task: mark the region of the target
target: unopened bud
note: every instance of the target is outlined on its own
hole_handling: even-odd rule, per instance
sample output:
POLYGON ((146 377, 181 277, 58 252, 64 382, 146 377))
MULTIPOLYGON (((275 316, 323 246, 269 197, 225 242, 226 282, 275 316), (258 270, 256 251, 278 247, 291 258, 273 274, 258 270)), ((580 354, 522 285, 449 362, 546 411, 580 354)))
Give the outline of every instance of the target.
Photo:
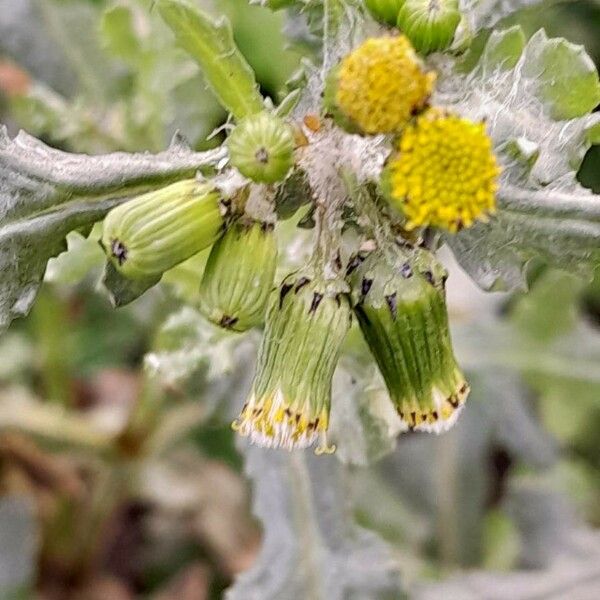
POLYGON ((105 219, 101 244, 109 258, 120 273, 126 277, 134 279, 148 278, 162 273, 211 245, 222 234, 224 223, 224 209, 218 192, 209 184, 192 179, 178 182, 161 189, 142 195, 111 210, 105 219))
POLYGON ((229 228, 222 238, 217 241, 211 250, 200 287, 200 310, 209 320, 222 327, 236 331, 245 331, 263 322, 268 297, 272 291, 277 259, 277 244, 272 225, 264 223, 238 221, 229 228))

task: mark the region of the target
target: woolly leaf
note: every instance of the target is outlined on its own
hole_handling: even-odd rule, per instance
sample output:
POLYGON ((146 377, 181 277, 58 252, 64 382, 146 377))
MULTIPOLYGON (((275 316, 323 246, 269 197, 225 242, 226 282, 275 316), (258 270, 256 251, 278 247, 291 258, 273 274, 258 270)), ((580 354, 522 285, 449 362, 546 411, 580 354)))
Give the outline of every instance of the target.
POLYGON ((467 21, 470 31, 475 33, 482 29, 490 28, 503 19, 516 12, 523 9, 532 8, 536 6, 549 5, 559 0, 460 0, 460 4, 461 12, 467 21))
POLYGON ((250 378, 252 374, 252 365, 256 352, 256 341, 252 331, 245 334, 233 333, 214 326, 201 316, 199 312, 189 307, 185 307, 179 311, 169 316, 161 328, 155 341, 153 351, 145 356, 145 366, 148 374, 166 387, 179 390, 184 396, 197 400, 199 394, 203 394, 203 403, 206 409, 219 409, 233 419, 234 414, 241 408, 243 397, 250 387, 250 378), (244 364, 244 368, 236 367, 244 364))
POLYGON ((513 28, 491 36, 478 66, 467 75, 457 73, 451 65, 443 67, 435 102, 445 105, 475 121, 485 120, 503 168, 498 195, 498 213, 487 223, 480 223, 456 236, 448 237, 448 242, 461 263, 484 289, 513 289, 525 286, 524 268, 531 259, 540 258, 556 266, 587 273, 600 262, 600 199, 578 184, 575 176, 600 120, 597 114, 586 114, 600 99, 598 77, 589 58, 581 48, 556 39, 548 39, 543 31, 536 33, 519 53, 521 33, 513 28))
MULTIPOLYGON (((542 540, 548 553, 552 555, 552 562, 544 569, 523 569, 510 573, 498 573, 482 571, 473 571, 465 575, 456 576, 442 583, 432 583, 419 585, 412 596, 415 600, 444 600, 448 598, 488 598, 492 599, 509 598, 559 598, 564 596, 567 589, 570 598, 593 598, 597 595, 598 585, 598 562, 600 558, 600 539, 597 533, 580 527, 576 531, 571 533, 568 543, 557 547, 553 544, 548 545, 547 540, 542 540)), ((533 500, 539 501, 531 506, 532 511, 548 511, 548 525, 551 518, 555 525, 564 521, 564 510, 548 506, 554 498, 548 499, 547 494, 539 493, 533 500)))
POLYGON ((132 195, 164 185, 174 180, 192 176, 198 169, 216 163, 222 156, 222 152, 195 153, 178 144, 166 151, 155 155, 118 153, 100 156, 90 156, 65 153, 51 148, 22 132, 12 141, 4 129, 0 129, 0 329, 5 328, 14 318, 27 314, 33 302, 45 271, 48 260, 66 250, 65 236, 72 230, 89 230, 93 223, 102 219, 110 209, 132 195))
POLYGON ((516 64, 523 51, 526 41, 525 35, 519 25, 505 30, 492 32, 486 46, 481 61, 481 67, 487 70, 492 70, 496 68, 508 69, 513 68, 516 64))
POLYGON ((374 534, 356 525, 353 519, 349 500, 349 475, 347 469, 334 457, 316 457, 308 452, 284 453, 243 445, 247 474, 252 479, 254 491, 254 513, 263 522, 264 530, 263 546, 254 566, 239 577, 226 595, 227 600, 279 600, 283 598, 295 598, 339 600, 348 599, 374 600, 387 597, 394 598, 402 597, 402 589, 397 565, 394 561, 388 545, 374 534))
MULTIPOLYGON (((381 377, 371 362, 363 366, 345 355, 338 366, 334 379, 330 430, 329 437, 336 446, 336 457, 345 464, 365 466, 373 463, 393 450, 399 433, 403 430, 403 426, 393 406, 381 377)), ((363 356, 368 356, 368 348, 362 347, 363 356)))
POLYGON ((522 76, 534 83, 534 93, 549 109, 554 120, 571 119, 585 115, 596 107, 600 101, 600 83, 594 62, 587 54, 583 46, 574 45, 561 38, 548 39, 542 29, 532 39, 527 48, 527 57, 523 64, 522 76))

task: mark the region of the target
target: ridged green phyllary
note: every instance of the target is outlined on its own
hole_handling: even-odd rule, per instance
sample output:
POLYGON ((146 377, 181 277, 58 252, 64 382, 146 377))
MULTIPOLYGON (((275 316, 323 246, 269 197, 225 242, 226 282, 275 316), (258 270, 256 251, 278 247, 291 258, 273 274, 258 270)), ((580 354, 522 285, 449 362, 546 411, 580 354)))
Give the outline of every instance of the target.
POLYGON ((200 287, 200 311, 212 322, 222 327, 236 331, 245 331, 263 322, 268 298, 273 288, 277 257, 277 243, 272 224, 250 221, 242 219, 231 225, 222 238, 217 241, 211 250, 200 287))
POLYGON ((246 118, 239 123, 232 132, 226 142, 229 151, 230 161, 244 176, 256 182, 263 183, 275 183, 284 179, 293 165, 294 140, 292 131, 289 125, 276 116, 267 112, 263 112, 246 118))
POLYGON ((351 324, 352 313, 347 293, 347 284, 340 278, 326 279, 310 268, 287 276, 278 289, 273 292, 270 299, 263 339, 260 347, 255 375, 250 395, 233 427, 257 445, 289 449, 309 447, 320 439, 317 453, 334 451, 328 445, 325 437, 329 422, 332 380, 342 343, 351 324))
POLYGON ((138 279, 154 277, 173 267, 211 245, 223 233, 225 209, 219 194, 211 184, 190 179, 178 182, 156 191, 146 193, 111 210, 104 221, 102 244, 109 258, 119 272, 127 278, 138 279))
POLYGON ((447 273, 428 251, 403 245, 375 251, 367 256, 355 256, 349 263, 348 274, 352 287, 352 301, 364 337, 379 367, 399 416, 410 429, 441 432, 449 428, 456 420, 469 392, 469 387, 455 359, 450 336, 444 286, 447 273))
POLYGON ((461 19, 458 0, 437 0, 433 2, 429 0, 404 0, 397 16, 397 25, 410 40, 417 51, 426 54, 431 52, 444 50, 450 46, 454 38, 455 33, 461 19))
POLYGON ((404 0, 365 0, 365 4, 368 9, 375 19, 382 23, 394 26, 396 25, 398 14, 404 0))

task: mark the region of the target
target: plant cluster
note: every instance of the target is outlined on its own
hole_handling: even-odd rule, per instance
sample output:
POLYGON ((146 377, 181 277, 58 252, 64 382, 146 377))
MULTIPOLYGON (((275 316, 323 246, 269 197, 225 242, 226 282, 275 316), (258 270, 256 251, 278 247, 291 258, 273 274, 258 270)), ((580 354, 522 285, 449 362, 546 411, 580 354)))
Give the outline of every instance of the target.
MULTIPOLYGON (((97 217, 106 211, 101 242, 107 256, 105 283, 118 304, 127 303, 157 283, 166 272, 208 248, 212 248, 196 301, 199 311, 219 327, 240 332, 265 324, 252 391, 234 427, 262 446, 306 447, 320 440, 318 452, 334 448, 327 440, 333 374, 348 331, 355 319, 384 379, 403 428, 441 432, 454 423, 470 390, 452 352, 445 299, 446 272, 433 254, 445 240, 483 285, 512 285, 533 256, 594 265, 597 259, 596 200, 574 183, 574 165, 597 135, 597 118, 585 115, 600 97, 599 79, 578 48, 537 35, 526 45, 521 31, 515 28, 491 35, 474 70, 465 67, 475 34, 498 13, 480 14, 455 2, 324 0, 260 2, 273 10, 284 8, 306 19, 311 35, 321 35, 321 65, 306 63, 277 107, 259 92, 253 72, 234 42, 229 25, 184 0, 158 0, 153 6, 174 33, 177 41, 201 66, 206 83, 229 114, 226 142, 213 151, 193 155, 178 139, 162 165, 131 154, 120 169, 108 162, 84 163, 100 179, 79 189, 68 158, 60 174, 74 182, 72 194, 108 196, 97 217), (280 223, 300 214, 299 226, 313 228, 313 243, 304 265, 277 274, 280 223), (572 69, 547 79, 546 69, 559 56, 578 73, 576 96, 564 87, 572 69), (589 218, 593 221, 585 230, 562 217, 589 218), (545 232, 554 225, 553 242, 548 244, 545 232)), ((24 291, 17 285, 17 298, 9 310, 21 310, 24 291)), ((31 154, 25 139, 24 171, 31 154)))
MULTIPOLYGON (((579 168, 589 147, 600 142, 598 74, 584 49, 536 30, 542 18, 518 14, 524 30, 501 19, 534 1, 284 0, 209 0, 42 0, 45 24, 64 44, 79 81, 76 91, 34 68, 16 50, 14 67, 31 69, 1 108, 10 132, 18 124, 31 134, 0 134, 0 329, 34 309, 0 339, 0 529, 16 539, 41 541, 24 549, 0 543, 0 566, 11 578, 0 581, 0 597, 23 585, 40 592, 73 589, 72 596, 153 594, 208 560, 215 580, 200 582, 198 589, 228 590, 227 598, 400 597, 405 587, 455 566, 500 569, 548 566, 541 575, 511 580, 517 595, 555 594, 574 583, 551 568, 572 559, 582 574, 599 556, 596 537, 570 514, 574 506, 597 525, 598 381, 599 338, 594 328, 600 292, 582 281, 600 262, 599 198, 578 183, 579 168), (254 564, 257 531, 248 519, 240 456, 253 490, 253 513, 263 524, 263 540, 254 564), (511 290, 513 294, 484 294, 449 261, 448 316, 443 245, 483 290, 511 290), (264 450, 255 444, 292 450, 311 446, 334 457, 264 450), (460 425, 443 436, 398 433, 447 431, 461 414, 460 425), (113 527, 114 517, 142 505, 136 514, 113 527), (113 312, 97 290, 99 278, 116 308, 113 312), (282 52, 281 22, 291 48, 282 52), (109 573, 121 584, 102 586, 109 573)), ((444 582, 441 594, 472 592, 472 580, 444 582)), ((489 596, 512 577, 482 573, 489 596)), ((48 33, 32 16, 32 48, 48 33)), ((0 18, 0 49, 12 41, 0 18)), ((6 64, 0 61, 0 88, 6 91, 6 64)))
MULTIPOLYGON (((127 279, 155 278, 219 240, 209 256, 207 270, 200 287, 199 310, 217 325, 241 332, 267 319, 252 391, 234 428, 260 445, 288 448, 306 447, 321 439, 317 452, 335 450, 326 441, 330 413, 332 378, 354 310, 369 347, 384 376, 400 418, 410 429, 442 431, 453 423, 470 390, 453 357, 444 296, 445 273, 427 247, 424 234, 431 225, 455 232, 494 211, 498 167, 484 126, 428 106, 437 75, 426 68, 406 35, 387 34, 367 39, 329 71, 323 104, 317 115, 305 115, 300 124, 294 111, 270 110, 240 73, 228 71, 229 81, 210 69, 206 75, 236 121, 227 139, 228 163, 213 176, 179 182, 121 205, 109 212, 104 224, 103 245, 116 270, 127 279), (379 178, 371 180, 374 189, 362 194, 347 167, 334 174, 354 201, 312 194, 315 226, 314 249, 307 268, 287 274, 272 293, 277 250, 272 238, 277 216, 277 194, 307 161, 332 160, 321 146, 356 134, 365 145, 377 134, 389 134, 393 149, 379 178), (354 251, 342 248, 346 224, 357 233, 354 251), (351 203, 354 224, 344 222, 343 209, 351 203), (379 205, 386 194, 397 211, 379 205), (231 188, 231 179, 242 176, 231 188)), ((182 4, 158 3, 168 20, 182 4)), ((319 166, 303 168, 308 180, 317 181, 319 166)), ((195 18, 210 27, 208 18, 196 11, 195 18)), ((432 21, 426 27, 433 29, 446 26, 432 21)), ((239 71, 244 65, 240 56, 235 66, 239 71)))

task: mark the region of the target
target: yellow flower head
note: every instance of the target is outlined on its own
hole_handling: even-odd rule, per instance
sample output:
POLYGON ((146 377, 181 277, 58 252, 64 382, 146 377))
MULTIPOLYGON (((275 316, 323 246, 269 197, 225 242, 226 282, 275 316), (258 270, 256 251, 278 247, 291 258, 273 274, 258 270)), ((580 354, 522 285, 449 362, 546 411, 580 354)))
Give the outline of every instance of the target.
POLYGON ((387 172, 387 184, 392 203, 403 213, 407 220, 406 226, 409 230, 421 226, 431 225, 455 232, 465 227, 470 227, 477 219, 485 220, 487 215, 494 212, 498 177, 500 170, 493 152, 491 140, 487 134, 483 123, 475 123, 455 115, 446 114, 439 110, 431 109, 406 128, 396 144, 396 152, 388 163, 387 172))
POLYGON ((367 134, 399 132, 414 114, 424 108, 433 89, 436 77, 434 73, 428 73, 423 70, 422 64, 407 38, 403 35, 394 37, 371 38, 343 59, 335 73, 335 94, 333 99, 336 109, 356 128, 367 134))

